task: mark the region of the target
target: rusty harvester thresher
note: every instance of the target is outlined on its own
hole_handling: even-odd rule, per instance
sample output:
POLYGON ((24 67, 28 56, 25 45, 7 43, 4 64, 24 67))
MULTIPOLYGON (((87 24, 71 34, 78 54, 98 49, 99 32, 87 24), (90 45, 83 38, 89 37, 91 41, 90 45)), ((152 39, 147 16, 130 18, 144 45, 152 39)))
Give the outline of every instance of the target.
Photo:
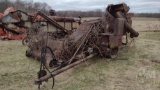
POLYGON ((41 65, 40 70, 38 73, 38 77, 35 81, 36 84, 40 85, 43 81, 47 81, 48 79, 53 77, 66 70, 71 68, 84 61, 95 56, 95 55, 99 55, 103 57, 108 57, 113 58, 117 55, 119 47, 128 43, 126 42, 122 42, 122 36, 127 35, 127 33, 130 33, 130 38, 138 37, 139 33, 134 30, 131 26, 132 23, 131 16, 128 12, 130 8, 124 3, 123 4, 111 5, 109 5, 106 9, 105 15, 102 18, 94 20, 87 21, 82 23, 77 30, 71 33, 68 33, 65 29, 63 30, 58 27, 56 28, 61 29, 60 32, 58 33, 62 33, 61 31, 64 31, 67 33, 60 36, 62 37, 57 36, 57 32, 54 32, 54 34, 49 34, 46 30, 43 34, 39 40, 31 44, 27 51, 26 52, 26 56, 35 58, 41 60, 41 65), (46 68, 48 66, 55 69, 51 71, 50 71, 46 68), (46 70, 49 71, 48 75, 46 70))
MULTIPOLYGON (((112 5, 107 6, 104 16, 99 19, 87 21, 80 23, 80 19, 76 18, 65 18, 53 17, 49 17, 44 14, 40 12, 39 12, 34 16, 30 16, 27 14, 21 11, 15 11, 1 19, 1 21, 8 21, 7 17, 9 17, 11 22, 11 17, 14 24, 20 27, 24 27, 28 32, 27 34, 30 39, 28 44, 28 50, 26 51, 26 55, 27 57, 31 57, 37 59, 41 61, 40 71, 38 73, 38 77, 35 81, 36 84, 41 85, 43 81, 47 81, 49 78, 53 78, 64 71, 69 69, 83 62, 88 59, 93 57, 97 55, 99 55, 103 57, 107 57, 114 58, 118 53, 119 47, 120 47, 127 44, 127 39, 126 42, 122 42, 122 36, 126 35, 129 33, 131 38, 138 37, 139 33, 134 30, 131 26, 132 23, 131 16, 128 12, 130 8, 124 3, 120 4, 112 5), (51 71, 47 68, 50 67, 54 69, 55 70, 51 71), (37 19, 38 15, 42 17, 42 19, 37 19), (49 74, 46 74, 48 70, 49 74), (14 16, 15 18, 12 17, 14 16)), ((1 25, 5 25, 3 22, 1 25)))

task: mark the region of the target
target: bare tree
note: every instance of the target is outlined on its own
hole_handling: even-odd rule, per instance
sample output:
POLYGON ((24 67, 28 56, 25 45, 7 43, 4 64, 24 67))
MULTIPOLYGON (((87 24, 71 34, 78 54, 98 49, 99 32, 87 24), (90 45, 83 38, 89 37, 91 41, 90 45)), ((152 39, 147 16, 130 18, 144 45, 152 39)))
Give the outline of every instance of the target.
POLYGON ((47 3, 45 3, 35 2, 34 4, 33 0, 29 1, 19 0, 12 1, 8 0, 0 0, 0 12, 2 12, 3 14, 4 10, 5 10, 9 7, 14 7, 16 11, 17 10, 21 10, 29 13, 34 13, 39 10, 41 10, 43 13, 50 14, 48 13, 51 8, 47 3))

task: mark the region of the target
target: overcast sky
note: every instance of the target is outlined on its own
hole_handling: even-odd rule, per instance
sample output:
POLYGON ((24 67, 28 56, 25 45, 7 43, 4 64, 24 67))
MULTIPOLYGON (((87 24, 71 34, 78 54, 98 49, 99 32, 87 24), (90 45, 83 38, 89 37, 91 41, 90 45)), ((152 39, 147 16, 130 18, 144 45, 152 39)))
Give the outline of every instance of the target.
POLYGON ((108 4, 113 4, 125 2, 126 3, 131 7, 130 12, 139 12, 137 13, 144 12, 153 12, 160 13, 160 0, 33 0, 34 2, 38 1, 39 2, 45 2, 50 5, 53 9, 58 10, 83 10, 81 11, 91 10, 100 9, 105 10, 105 8, 106 8, 108 4))

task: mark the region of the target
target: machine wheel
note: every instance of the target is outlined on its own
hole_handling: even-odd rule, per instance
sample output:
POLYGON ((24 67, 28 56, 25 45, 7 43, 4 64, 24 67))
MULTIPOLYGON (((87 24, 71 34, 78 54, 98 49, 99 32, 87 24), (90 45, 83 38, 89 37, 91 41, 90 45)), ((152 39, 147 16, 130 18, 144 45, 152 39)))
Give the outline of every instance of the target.
POLYGON ((27 37, 25 37, 24 39, 23 37, 22 44, 24 45, 28 45, 29 44, 29 40, 31 40, 27 37))

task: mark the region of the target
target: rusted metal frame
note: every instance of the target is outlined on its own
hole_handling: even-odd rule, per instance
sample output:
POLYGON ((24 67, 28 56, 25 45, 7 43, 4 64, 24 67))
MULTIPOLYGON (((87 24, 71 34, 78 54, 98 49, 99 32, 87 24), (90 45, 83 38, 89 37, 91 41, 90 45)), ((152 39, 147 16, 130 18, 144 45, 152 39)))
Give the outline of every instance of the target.
MULTIPOLYGON (((89 29, 92 31, 95 31, 96 30, 97 32, 98 28, 97 30, 96 25, 98 23, 93 23, 90 27, 89 29)), ((84 39, 86 40, 83 46, 83 48, 82 51, 87 43, 88 43, 89 39, 91 39, 91 35, 93 33, 90 33, 90 34, 86 36, 88 37, 84 39)), ((89 40, 91 41, 93 40, 89 40)), ((89 24, 90 24, 90 23, 89 22, 89 24)))
MULTIPOLYGON (((48 16, 49 18, 56 21, 57 22, 65 22, 63 21, 68 22, 75 22, 79 23, 80 21, 80 19, 79 18, 75 18, 65 17, 59 17, 55 16, 57 17, 53 16, 48 16)), ((39 20, 37 21, 47 21, 43 18, 39 20)))
MULTIPOLYGON (((99 47, 91 40, 91 41, 98 50, 101 56, 104 57, 104 56, 101 51, 99 47)), ((99 30, 100 24, 99 22, 97 27, 94 28, 98 30, 99 30)), ((98 37, 97 35, 96 37, 98 37)))
MULTIPOLYGON (((56 27, 63 30, 67 33, 68 33, 68 30, 63 27, 54 20, 50 19, 49 17, 42 13, 43 12, 38 11, 36 15, 36 16, 39 15, 43 17, 45 19, 50 23, 56 27)), ((35 17, 34 16, 34 18, 35 18, 35 17)))
POLYGON ((89 40, 90 38, 91 40, 91 34, 89 34, 86 39, 86 40, 83 44, 83 46, 81 50, 82 52, 84 50, 89 40))
POLYGON ((84 37, 82 41, 77 49, 74 54, 69 61, 69 65, 71 63, 79 50, 85 41, 85 40, 90 32, 92 28, 91 26, 89 31, 88 29, 88 31, 84 37))
POLYGON ((73 67, 83 62, 88 60, 93 57, 97 55, 95 52, 94 54, 92 54, 89 56, 85 58, 75 62, 61 69, 57 70, 53 72, 52 73, 52 74, 53 75, 49 74, 45 76, 35 80, 35 84, 38 84, 49 79, 50 78, 52 78, 52 76, 55 76, 73 67))

